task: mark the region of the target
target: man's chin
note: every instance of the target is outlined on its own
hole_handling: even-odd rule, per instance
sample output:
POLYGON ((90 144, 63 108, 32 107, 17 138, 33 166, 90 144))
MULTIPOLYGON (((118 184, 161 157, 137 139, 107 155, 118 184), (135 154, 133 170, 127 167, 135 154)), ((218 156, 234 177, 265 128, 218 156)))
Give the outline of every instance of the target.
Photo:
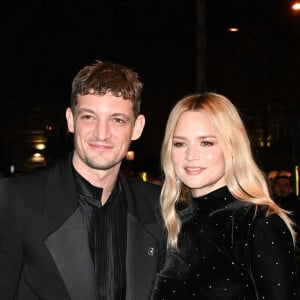
POLYGON ((85 163, 91 168, 97 170, 103 170, 103 171, 112 169, 113 168, 117 165, 119 164, 115 162, 106 162, 93 160, 89 160, 85 163))

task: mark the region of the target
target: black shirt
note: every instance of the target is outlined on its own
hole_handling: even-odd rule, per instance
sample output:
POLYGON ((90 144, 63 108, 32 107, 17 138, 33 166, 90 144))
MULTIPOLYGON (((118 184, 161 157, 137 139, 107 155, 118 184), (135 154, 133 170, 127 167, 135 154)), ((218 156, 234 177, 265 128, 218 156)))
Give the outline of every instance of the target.
POLYGON ((126 259, 127 223, 127 204, 119 179, 107 202, 102 206, 100 201, 103 189, 92 185, 74 170, 74 174, 76 185, 78 198, 85 226, 88 234, 89 246, 94 264, 100 298, 102 300, 121 300, 125 299, 126 289, 126 270, 125 263, 126 259))

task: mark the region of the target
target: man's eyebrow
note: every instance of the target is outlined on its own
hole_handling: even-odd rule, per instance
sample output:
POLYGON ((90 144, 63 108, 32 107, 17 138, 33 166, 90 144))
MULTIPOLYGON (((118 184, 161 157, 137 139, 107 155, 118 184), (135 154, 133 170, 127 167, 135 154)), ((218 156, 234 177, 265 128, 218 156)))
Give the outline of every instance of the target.
POLYGON ((79 110, 78 108, 78 113, 87 112, 91 113, 95 113, 92 109, 86 108, 80 108, 79 110))

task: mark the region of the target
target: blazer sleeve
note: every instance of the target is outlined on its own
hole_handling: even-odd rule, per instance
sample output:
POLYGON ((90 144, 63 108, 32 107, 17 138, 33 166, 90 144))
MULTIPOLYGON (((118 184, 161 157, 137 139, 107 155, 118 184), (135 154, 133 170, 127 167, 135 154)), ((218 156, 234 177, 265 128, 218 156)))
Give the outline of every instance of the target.
POLYGON ((0 181, 0 299, 2 300, 15 299, 22 270, 23 261, 22 232, 22 228, 18 211, 22 209, 16 202, 16 197, 14 196, 14 192, 11 186, 9 179, 5 178, 0 181))
POLYGON ((249 261, 251 276, 256 289, 257 299, 287 300, 300 299, 299 281, 297 271, 298 273, 295 257, 294 247, 291 235, 285 223, 276 215, 271 215, 270 217, 258 216, 254 219, 249 237, 249 261))

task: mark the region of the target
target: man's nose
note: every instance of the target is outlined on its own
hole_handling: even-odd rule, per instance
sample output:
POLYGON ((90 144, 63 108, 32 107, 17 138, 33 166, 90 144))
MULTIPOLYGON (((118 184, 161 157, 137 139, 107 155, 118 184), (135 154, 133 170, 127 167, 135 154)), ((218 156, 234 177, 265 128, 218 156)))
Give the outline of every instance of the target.
POLYGON ((110 130, 109 123, 105 120, 99 120, 97 123, 97 124, 94 131, 94 135, 100 140, 106 140, 110 135, 110 130))

